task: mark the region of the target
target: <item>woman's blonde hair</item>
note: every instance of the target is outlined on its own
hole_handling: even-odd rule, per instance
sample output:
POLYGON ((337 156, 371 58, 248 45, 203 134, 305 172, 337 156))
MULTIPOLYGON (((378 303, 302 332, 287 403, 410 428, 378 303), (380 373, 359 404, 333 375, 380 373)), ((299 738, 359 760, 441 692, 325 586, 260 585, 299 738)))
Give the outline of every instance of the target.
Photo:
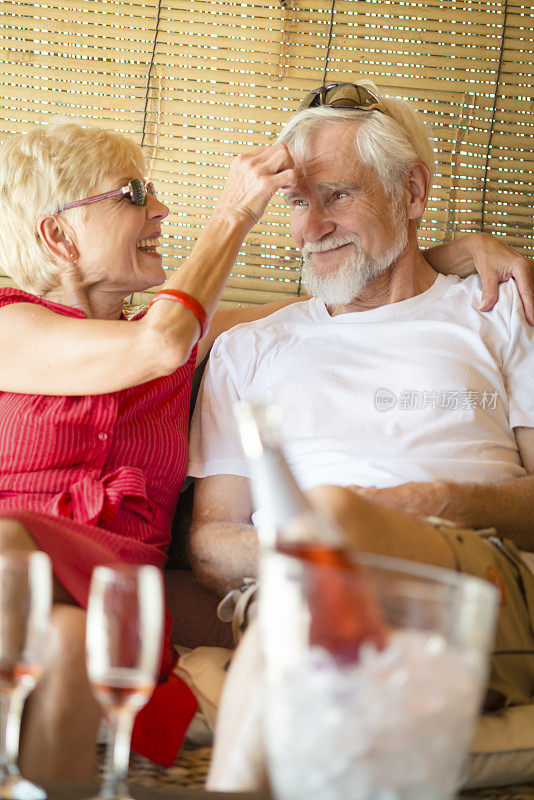
POLYGON ((431 184, 435 169, 434 155, 429 130, 421 115, 410 102, 397 98, 386 98, 372 82, 366 79, 355 82, 367 88, 380 100, 380 106, 384 113, 378 110, 368 111, 321 106, 306 109, 295 114, 279 135, 278 140, 286 144, 294 156, 303 157, 308 138, 328 123, 349 121, 355 123, 355 143, 360 157, 364 164, 374 169, 387 193, 397 195, 413 164, 418 161, 423 162, 429 170, 431 184))
MULTIPOLYGON (((91 195, 96 186, 108 175, 126 173, 134 167, 144 173, 144 159, 140 146, 117 132, 61 121, 34 128, 27 133, 12 135, 0 148, 0 256, 2 267, 21 288, 41 296, 57 285, 61 267, 48 254, 37 232, 38 219, 44 215, 54 215, 63 205, 91 195)), ((86 212, 83 208, 65 212, 72 220, 86 212)))

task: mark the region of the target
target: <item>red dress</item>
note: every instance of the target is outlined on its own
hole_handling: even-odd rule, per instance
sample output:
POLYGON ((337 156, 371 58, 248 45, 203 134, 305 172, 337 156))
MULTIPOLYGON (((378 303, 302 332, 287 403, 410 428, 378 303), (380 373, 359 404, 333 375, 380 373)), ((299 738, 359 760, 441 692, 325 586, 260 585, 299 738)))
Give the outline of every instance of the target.
MULTIPOLYGON (((170 375, 121 391, 101 395, 79 396, 45 396, 0 392, 0 516, 18 519, 25 525, 42 550, 51 556, 55 576, 80 605, 86 608, 90 577, 94 565, 120 562, 151 564, 163 568, 170 539, 171 521, 187 466, 187 433, 190 392, 195 359, 195 350, 187 363, 170 375)), ((162 763, 171 764, 197 704, 187 688, 174 675, 157 688, 152 699, 138 716, 133 741, 134 749, 162 763)), ((43 300, 18 289, 4 288, 0 290, 0 307, 15 302, 37 303, 65 316, 84 318, 82 311, 43 300)), ((172 665, 171 650, 166 647, 162 674, 166 676, 172 665)))

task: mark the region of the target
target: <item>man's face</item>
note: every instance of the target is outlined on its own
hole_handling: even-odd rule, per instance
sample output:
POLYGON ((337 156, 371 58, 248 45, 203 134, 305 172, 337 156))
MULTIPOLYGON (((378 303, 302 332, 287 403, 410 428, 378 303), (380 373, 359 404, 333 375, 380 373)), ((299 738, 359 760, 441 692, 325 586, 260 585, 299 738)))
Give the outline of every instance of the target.
POLYGON ((406 248, 408 236, 408 217, 403 201, 396 202, 387 194, 375 172, 360 161, 354 142, 354 126, 349 123, 340 122, 325 127, 309 139, 304 162, 297 163, 297 172, 302 175, 297 185, 285 194, 291 209, 291 234, 304 255, 303 273, 309 292, 329 305, 346 304, 358 297, 364 287, 391 266, 406 248))

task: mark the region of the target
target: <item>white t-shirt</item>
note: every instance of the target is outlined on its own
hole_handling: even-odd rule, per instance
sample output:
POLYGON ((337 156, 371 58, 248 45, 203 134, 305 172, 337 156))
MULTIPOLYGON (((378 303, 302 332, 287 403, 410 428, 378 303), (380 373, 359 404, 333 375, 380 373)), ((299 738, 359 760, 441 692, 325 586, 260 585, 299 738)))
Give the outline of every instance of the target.
POLYGON ((514 281, 501 284, 498 304, 490 313, 479 312, 480 284, 476 275, 465 280, 439 275, 429 290, 412 298, 372 310, 330 316, 324 304, 316 299, 291 305, 260 321, 242 324, 221 335, 214 344, 191 426, 189 474, 198 478, 218 474, 248 475, 231 408, 238 401, 277 403, 282 409, 284 451, 302 487, 326 484, 388 487, 411 481, 495 482, 525 476, 512 428, 516 426, 534 427, 534 331, 525 321, 514 281))

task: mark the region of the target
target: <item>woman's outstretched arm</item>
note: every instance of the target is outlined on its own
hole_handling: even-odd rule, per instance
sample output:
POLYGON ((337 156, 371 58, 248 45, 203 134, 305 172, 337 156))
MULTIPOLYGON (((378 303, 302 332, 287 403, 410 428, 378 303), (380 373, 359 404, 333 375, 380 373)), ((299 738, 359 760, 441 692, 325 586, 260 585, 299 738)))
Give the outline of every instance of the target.
MULTIPOLYGON (((188 308, 176 302, 161 300, 152 306, 141 320, 128 324, 118 320, 78 319, 59 315, 42 306, 28 303, 14 303, 0 309, 0 338, 2 345, 0 360, 0 390, 22 393, 72 395, 108 393, 141 383, 172 372, 187 361, 200 333, 200 327, 196 317, 188 308)), ((166 288, 180 290, 193 296, 206 310, 208 319, 214 314, 226 279, 246 235, 263 214, 267 204, 276 190, 294 182, 293 163, 285 145, 276 144, 239 157, 232 164, 229 178, 212 216, 201 233, 190 256, 178 271, 166 282, 166 288)))

